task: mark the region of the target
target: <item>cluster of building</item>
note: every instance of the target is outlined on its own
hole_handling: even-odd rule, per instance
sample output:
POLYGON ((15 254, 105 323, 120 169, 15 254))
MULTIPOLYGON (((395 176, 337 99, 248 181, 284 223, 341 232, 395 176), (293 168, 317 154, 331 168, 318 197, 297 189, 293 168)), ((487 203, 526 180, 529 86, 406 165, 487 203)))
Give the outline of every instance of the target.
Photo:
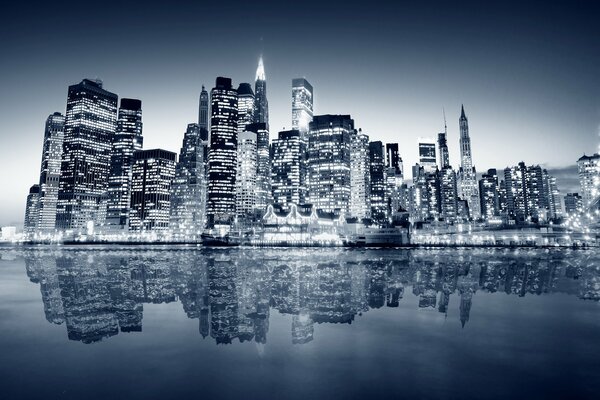
POLYGON ((582 209, 595 201, 599 178, 598 155, 581 158, 582 198, 570 193, 563 201, 553 176, 538 165, 527 166, 523 163, 500 172, 492 168, 478 177, 472 158, 468 121, 463 107, 459 118, 460 168, 451 167, 447 141, 447 128, 434 139, 419 139, 419 161, 412 169, 412 185, 406 179, 398 144, 373 141, 355 123, 350 115, 313 115, 313 86, 304 78, 292 80, 292 129, 279 132, 276 137, 270 138, 266 75, 261 57, 254 85, 242 83, 235 89, 230 78, 218 77, 210 93, 203 87, 200 95, 198 121, 188 124, 179 155, 163 149, 143 149, 142 122, 142 102, 137 99, 121 98, 103 88, 102 82, 86 79, 68 88, 66 114, 54 113, 46 121, 39 183, 32 186, 27 201, 24 232, 29 238, 43 238, 59 234, 84 235, 99 234, 106 235, 159 234, 178 239, 194 240, 207 232, 221 237, 235 230, 261 229, 266 215, 286 216, 282 230, 296 229, 305 232, 307 227, 290 216, 293 210, 303 209, 308 216, 316 212, 318 227, 342 217, 344 223, 381 228, 398 226, 453 225, 476 221, 486 224, 507 225, 540 224, 558 219, 566 212, 582 209))
POLYGON ((220 343, 253 341, 262 344, 267 342, 271 310, 290 316, 291 342, 299 344, 310 342, 318 333, 317 324, 350 323, 363 313, 383 307, 397 308, 405 301, 423 310, 449 316, 452 323, 468 324, 475 295, 478 291, 490 293, 501 292, 514 296, 537 295, 557 291, 593 301, 600 301, 600 269, 587 268, 586 254, 551 253, 523 252, 519 255, 486 251, 465 253, 459 257, 449 251, 382 251, 375 257, 367 252, 343 252, 329 249, 312 254, 299 250, 268 250, 206 253, 191 251, 136 253, 121 250, 94 254, 77 251, 67 253, 27 252, 24 257, 28 278, 39 285, 47 321, 54 324, 64 324, 70 340, 92 343, 123 332, 142 332, 144 308, 151 304, 180 302, 186 317, 197 320, 200 335, 220 343))

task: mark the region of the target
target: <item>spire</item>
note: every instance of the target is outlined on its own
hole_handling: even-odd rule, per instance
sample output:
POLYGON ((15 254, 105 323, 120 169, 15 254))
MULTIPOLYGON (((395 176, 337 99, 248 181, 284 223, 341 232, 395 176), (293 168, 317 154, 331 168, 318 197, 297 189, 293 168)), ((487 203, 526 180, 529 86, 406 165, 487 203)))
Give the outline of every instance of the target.
POLYGON ((445 109, 443 106, 443 110, 444 124, 444 131, 447 135, 447 126, 445 113, 445 109))
POLYGON ((464 105, 461 104, 461 118, 466 118, 466 116, 464 110, 464 105))
POLYGON ((259 59, 259 61, 256 73, 256 80, 266 80, 262 55, 261 55, 259 59))

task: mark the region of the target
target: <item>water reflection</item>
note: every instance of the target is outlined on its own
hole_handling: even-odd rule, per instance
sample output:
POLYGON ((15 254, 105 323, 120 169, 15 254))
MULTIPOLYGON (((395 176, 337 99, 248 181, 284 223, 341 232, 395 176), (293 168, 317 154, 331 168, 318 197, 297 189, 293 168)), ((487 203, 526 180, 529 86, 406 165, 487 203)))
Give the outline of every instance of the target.
POLYGON ((554 292, 567 293, 586 300, 600 301, 600 269, 596 255, 592 252, 523 250, 386 250, 294 249, 144 250, 24 250, 18 254, 24 257, 28 276, 32 282, 39 284, 46 318, 52 324, 65 324, 69 340, 93 343, 123 332, 142 332, 144 304, 180 302, 187 317, 198 320, 199 334, 220 344, 251 341, 262 344, 268 342, 269 314, 274 311, 292 315, 290 328, 292 344, 305 344, 315 339, 314 324, 332 323, 349 324, 361 314, 382 307, 398 308, 407 290, 418 297, 418 308, 446 314, 453 306, 459 310, 460 323, 466 328, 477 292, 501 292, 515 296, 538 295, 554 292))

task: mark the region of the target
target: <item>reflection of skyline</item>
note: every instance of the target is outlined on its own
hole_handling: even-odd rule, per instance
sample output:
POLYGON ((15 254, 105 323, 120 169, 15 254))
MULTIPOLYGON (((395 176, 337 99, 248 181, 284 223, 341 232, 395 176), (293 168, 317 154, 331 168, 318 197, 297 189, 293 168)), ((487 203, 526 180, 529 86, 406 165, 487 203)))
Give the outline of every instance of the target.
POLYGON ((449 310, 457 310, 463 328, 468 322, 478 291, 520 296, 559 292, 575 295, 582 299, 600 300, 600 272, 586 253, 522 251, 517 253, 494 251, 493 256, 486 250, 465 252, 449 251, 350 251, 330 250, 314 251, 269 249, 246 251, 116 251, 109 253, 90 251, 26 251, 22 252, 30 281, 39 284, 46 318, 51 324, 66 324, 69 339, 89 343, 124 332, 142 332, 143 303, 158 304, 180 302, 188 318, 198 319, 199 331, 203 338, 210 336, 218 344, 251 341, 262 344, 267 343, 270 309, 291 316, 290 335, 293 344, 309 343, 315 336, 314 323, 352 323, 356 316, 373 309, 399 307, 407 291, 416 296, 418 309, 434 310, 447 315, 449 310))

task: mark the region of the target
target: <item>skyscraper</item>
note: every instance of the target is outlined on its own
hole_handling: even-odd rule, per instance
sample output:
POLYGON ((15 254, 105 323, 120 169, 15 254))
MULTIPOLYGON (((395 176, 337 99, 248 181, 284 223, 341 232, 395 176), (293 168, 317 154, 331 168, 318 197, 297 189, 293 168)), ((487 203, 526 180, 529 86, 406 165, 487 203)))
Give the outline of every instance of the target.
POLYGON ((55 231, 56 214, 63 147, 65 118, 60 112, 55 112, 46 119, 40 176, 39 210, 38 215, 39 219, 36 228, 36 230, 42 233, 50 233, 55 231))
POLYGON ((476 175, 476 171, 473 165, 471 150, 471 143, 469 133, 468 120, 464 111, 464 106, 461 106, 461 115, 459 119, 460 137, 459 141, 460 143, 461 165, 458 176, 458 187, 459 195, 462 199, 467 201, 470 213, 472 218, 476 219, 480 217, 480 208, 479 203, 480 201, 478 193, 476 175))
POLYGON ((314 117, 309 127, 308 167, 309 175, 309 201, 317 209, 328 212, 338 212, 343 215, 348 214, 350 199, 350 136, 354 128, 354 122, 349 115, 321 115, 314 117))
POLYGON ((160 149, 152 149, 150 150, 142 150, 134 152, 134 161, 132 169, 132 181, 130 219, 130 230, 137 232, 167 230, 169 226, 171 186, 175 173, 176 153, 160 149))
MULTIPOLYGON (((209 117, 209 98, 208 93, 202 84, 202 89, 199 98, 199 111, 198 124, 200 128, 208 132, 209 126, 208 115, 209 117)), ((200 138, 203 140, 208 140, 208 136, 200 138)))
POLYGON ((418 144, 419 150, 419 163, 424 169, 426 173, 431 173, 435 172, 437 168, 436 149, 436 144, 434 139, 428 138, 419 138, 418 144))
POLYGON ((237 131, 238 113, 237 92, 232 87, 231 78, 217 77, 216 85, 211 92, 211 127, 209 157, 208 185, 207 224, 211 228, 217 225, 229 225, 236 212, 235 195, 235 183, 237 163, 237 131))
POLYGON ((390 215, 394 215, 398 211, 401 206, 402 185, 404 184, 402 159, 399 154, 398 143, 386 143, 386 164, 387 168, 386 177, 386 188, 390 215))
POLYGON ((307 133, 309 128, 309 124, 312 120, 313 116, 313 86, 304 78, 297 78, 292 80, 292 129, 299 130, 303 138, 307 133))
POLYGON ((262 57, 261 55, 258 65, 256 73, 255 88, 255 105, 254 122, 259 123, 265 123, 266 129, 269 132, 269 117, 267 95, 267 91, 266 78, 264 66, 262 57))
POLYGON ((246 130, 246 126, 254 122, 255 97, 251 85, 248 83, 240 83, 237 90, 238 98, 238 135, 246 130))
POLYGON ((268 204, 271 204, 271 164, 269 144, 269 134, 265 123, 254 123, 246 126, 246 130, 255 133, 257 137, 257 165, 256 186, 255 207, 258 212, 264 212, 268 204))
POLYGON ((449 153, 447 143, 447 132, 438 133, 438 144, 439 156, 439 160, 440 170, 447 166, 450 166, 449 159, 449 153))
POLYGON ((369 164, 370 170, 370 191, 371 213, 372 218, 379 223, 384 223, 387 221, 388 213, 388 202, 386 182, 385 150, 382 141, 373 141, 369 143, 369 154, 370 160, 369 164))
POLYGON ((102 82, 85 79, 80 83, 69 87, 68 92, 63 150, 56 222, 56 227, 63 230, 70 229, 81 231, 91 223, 95 225, 104 223, 103 217, 106 216, 108 180, 110 169, 112 143, 116 128, 117 116, 117 95, 103 89, 102 82))
POLYGON ((371 214, 370 189, 370 164, 369 141, 369 137, 360 129, 352 131, 351 140, 351 187, 350 210, 350 216, 362 219, 369 218, 371 214))
POLYGON ((256 203, 257 161, 257 134, 249 131, 244 131, 238 135, 237 155, 236 198, 236 212, 239 219, 250 221, 254 214, 256 203))
POLYGON ((37 226, 39 219, 39 205, 40 185, 35 184, 30 187, 29 193, 27 197, 26 203, 24 223, 24 229, 23 229, 25 236, 29 237, 33 235, 37 232, 37 226))
POLYGON ((204 154, 204 143, 200 136, 202 130, 197 123, 188 124, 183 140, 178 161, 175 168, 175 175, 171 186, 170 215, 169 228, 174 235, 188 239, 196 239, 200 237, 206 222, 206 205, 207 191, 204 154))
POLYGON ((488 221, 499 215, 500 211, 499 200, 497 171, 494 169, 489 169, 485 175, 484 173, 479 181, 479 191, 481 207, 481 214, 482 218, 488 221))
POLYGON ((306 169, 305 156, 306 148, 304 140, 302 139, 300 131, 296 130, 285 131, 279 132, 278 138, 273 141, 272 146, 272 173, 271 177, 273 202, 285 210, 289 210, 290 204, 304 204, 306 200, 306 169))
POLYGON ((450 165, 445 165, 440 171, 440 201, 441 217, 448 223, 452 223, 457 221, 458 217, 457 187, 456 174, 450 165))
POLYGON ((582 199, 584 209, 589 208, 598 198, 600 194, 600 155, 596 153, 591 156, 587 156, 585 155, 579 158, 577 162, 580 187, 581 191, 580 195, 582 199))
POLYGON ((129 220, 129 211, 131 196, 131 178, 134 152, 142 149, 143 142, 142 131, 142 117, 141 100, 122 98, 118 112, 118 118, 116 132, 114 136, 111 157, 111 162, 108 186, 107 228, 113 232, 124 231, 128 230, 129 220))

